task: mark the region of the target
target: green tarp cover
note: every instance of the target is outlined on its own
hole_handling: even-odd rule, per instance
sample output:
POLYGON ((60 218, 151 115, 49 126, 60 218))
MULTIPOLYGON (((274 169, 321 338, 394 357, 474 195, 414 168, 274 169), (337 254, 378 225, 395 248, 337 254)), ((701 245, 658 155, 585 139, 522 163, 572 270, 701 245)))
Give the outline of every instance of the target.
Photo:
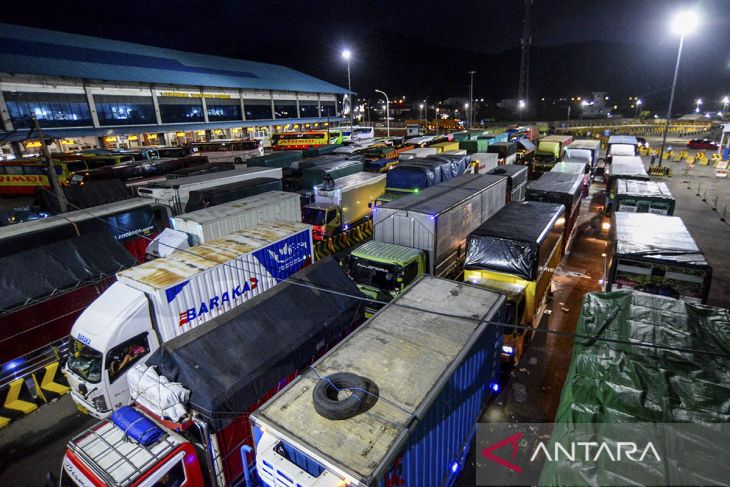
MULTIPOLYGON (((597 336, 609 339, 640 342, 667 347, 698 350, 698 353, 646 347, 605 341, 576 338, 572 361, 564 387, 555 420, 557 424, 570 425, 581 423, 730 423, 730 358, 707 354, 712 351, 730 355, 730 311, 627 290, 607 293, 590 293, 585 296, 576 331, 578 335, 597 336)), ((542 472, 539 485, 599 485, 609 480, 616 486, 617 479, 633 477, 626 470, 626 462, 601 464, 597 470, 592 464, 577 462, 548 463, 542 472)), ((685 448, 692 448, 686 443, 701 440, 688 438, 666 438, 685 448)))

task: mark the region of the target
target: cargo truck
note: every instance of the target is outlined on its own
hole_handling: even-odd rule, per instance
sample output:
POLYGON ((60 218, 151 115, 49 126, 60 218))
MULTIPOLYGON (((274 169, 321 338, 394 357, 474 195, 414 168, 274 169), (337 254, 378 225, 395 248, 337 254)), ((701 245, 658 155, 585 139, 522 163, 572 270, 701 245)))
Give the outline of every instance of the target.
POLYGON ((488 173, 499 165, 498 158, 498 154, 482 152, 478 152, 470 155, 470 163, 471 173, 478 174, 488 173))
POLYGON ((315 240, 323 240, 355 228, 359 225, 371 219, 372 211, 380 197, 385 193, 385 187, 386 175, 361 172, 335 179, 330 183, 318 184, 314 189, 314 203, 302 207, 302 222, 313 225, 313 235, 315 240))
POLYGON ((672 216, 674 212, 676 202, 667 185, 662 182, 630 180, 620 179, 616 182, 615 211, 621 211, 637 213, 650 213, 662 215, 672 216))
POLYGON ((563 226, 564 236, 562 243, 562 254, 568 253, 578 228, 576 224, 580 213, 584 179, 582 174, 576 174, 552 172, 546 172, 536 181, 531 182, 527 188, 526 200, 562 204, 565 209, 565 222, 563 226))
POLYGON ((528 181, 528 170, 527 166, 517 165, 506 165, 493 168, 487 174, 498 176, 507 176, 507 181, 506 204, 514 201, 516 202, 525 200, 528 181))
POLYGON ((325 176, 328 176, 334 179, 361 172, 363 171, 363 165, 362 161, 356 160, 341 160, 337 161, 327 162, 318 165, 301 169, 301 178, 298 189, 311 189, 324 182, 325 176))
POLYGON ((378 313, 251 415, 256 449, 257 475, 266 486, 297 485, 304 487, 345 485, 356 486, 400 485, 405 486, 452 485, 465 462, 479 416, 493 392, 498 391, 500 328, 492 324, 503 320, 504 296, 466 284, 424 275, 401 296, 378 313), (353 396, 336 394, 340 388, 350 388, 353 396))
POLYGON ((591 139, 576 139, 565 148, 563 158, 564 162, 577 162, 586 164, 590 169, 591 175, 597 166, 600 153, 600 148, 601 144, 599 140, 591 139))
POLYGON ((279 178, 259 178, 257 177, 249 180, 231 183, 200 190, 191 191, 185 209, 186 214, 200 209, 206 208, 252 196, 270 191, 283 191, 282 180, 279 178))
POLYGON ((273 167, 286 168, 290 167, 293 163, 303 159, 303 151, 291 150, 290 151, 280 152, 274 152, 260 156, 250 158, 246 160, 246 167, 273 167))
POLYGON ((418 158, 424 158, 428 156, 436 154, 436 149, 427 147, 420 148, 414 148, 404 151, 399 154, 399 162, 407 161, 418 158))
POLYGON ((517 144, 514 142, 500 142, 489 145, 486 152, 498 154, 499 165, 504 165, 515 164, 517 156, 516 154, 517 150, 517 144))
POLYGON ((166 341, 189 331, 270 288, 312 261, 311 227, 302 223, 272 221, 263 222, 254 229, 245 229, 187 250, 174 252, 170 256, 154 260, 118 273, 116 282, 111 286, 82 313, 72 328, 70 351, 64 370, 70 386, 73 400, 88 413, 97 418, 107 417, 113 410, 127 404, 130 398, 125 376, 134 363, 144 359, 166 341))
POLYGON ((269 220, 292 221, 296 222, 301 221, 301 212, 299 196, 293 193, 278 191, 272 191, 223 204, 210 209, 204 209, 176 216, 172 220, 172 227, 187 234, 189 245, 199 245, 222 237, 245 228, 255 227, 264 221, 269 220))
POLYGON ((650 177, 640 156, 614 156, 611 163, 607 168, 604 177, 606 181, 606 189, 608 202, 607 207, 611 209, 616 193, 616 184, 619 179, 628 180, 649 181, 650 177))
POLYGON ((507 295, 507 316, 504 322, 514 326, 504 326, 504 343, 501 356, 508 362, 517 363, 522 355, 531 337, 531 330, 538 326, 546 309, 552 280, 562 257, 563 226, 565 219, 563 206, 549 203, 526 201, 509 204, 469 235, 464 270, 464 281, 507 295))
POLYGON ((164 204, 172 208, 174 215, 181 214, 186 206, 191 191, 206 189, 227 184, 258 178, 267 178, 282 179, 282 168, 268 168, 252 167, 217 173, 162 181, 157 182, 138 188, 137 192, 140 197, 151 199, 158 203, 164 204))
POLYGON ((542 172, 549 171, 555 163, 561 160, 565 148, 573 141, 573 137, 568 135, 551 135, 539 140, 532 165, 532 175, 537 176, 542 172))
POLYGON ((504 206, 506 198, 507 178, 502 176, 482 175, 466 175, 378 207, 373 211, 374 229, 373 241, 395 244, 423 250, 427 256, 427 272, 435 276, 454 277, 460 275, 464 258, 467 235, 504 206))
POLYGON ((608 161, 611 162, 614 156, 637 156, 639 144, 635 136, 615 135, 608 138, 607 149, 606 153, 608 161))
POLYGON ((136 397, 135 405, 119 409, 110 420, 104 420, 69 441, 61 472, 61 485, 101 486, 106 485, 162 486, 181 485, 188 487, 255 485, 252 469, 254 455, 249 413, 279 390, 362 322, 358 291, 330 257, 291 275, 295 283, 285 282, 236 308, 221 315, 190 333, 167 342, 143 364, 138 364, 130 375, 130 384, 136 397), (318 289, 336 291, 327 293, 318 289))
POLYGON ((707 304, 712 275, 712 268, 679 217, 658 215, 646 213, 615 212, 609 235, 608 254, 605 271, 605 290, 629 289, 667 296, 692 302, 707 304))

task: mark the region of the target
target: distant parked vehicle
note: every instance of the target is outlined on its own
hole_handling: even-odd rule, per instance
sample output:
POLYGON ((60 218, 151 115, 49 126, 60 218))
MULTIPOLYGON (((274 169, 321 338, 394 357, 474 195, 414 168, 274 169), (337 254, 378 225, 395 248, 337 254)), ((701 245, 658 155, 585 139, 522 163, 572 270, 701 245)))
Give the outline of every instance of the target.
POLYGON ((716 150, 720 147, 718 143, 709 139, 700 139, 696 138, 691 140, 687 143, 687 147, 691 149, 708 150, 716 150))

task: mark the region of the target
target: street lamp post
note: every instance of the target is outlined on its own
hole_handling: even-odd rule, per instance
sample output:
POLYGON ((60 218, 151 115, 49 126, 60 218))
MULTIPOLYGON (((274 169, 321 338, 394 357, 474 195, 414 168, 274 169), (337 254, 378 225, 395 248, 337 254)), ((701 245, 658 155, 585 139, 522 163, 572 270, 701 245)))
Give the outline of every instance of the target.
POLYGON ((423 119, 423 113, 424 105, 422 102, 419 106, 419 119, 423 119))
POLYGON ((473 103, 473 88, 474 74, 476 74, 476 71, 469 71, 468 73, 470 77, 469 101, 471 109, 469 109, 467 114, 468 116, 468 124, 469 128, 472 128, 473 116, 473 107, 470 103, 473 103))
POLYGON ((525 101, 521 99, 518 103, 519 119, 521 122, 522 118, 522 114, 524 109, 526 105, 525 101))
POLYGON ((727 96, 726 96, 722 99, 723 107, 723 119, 725 115, 727 110, 727 107, 730 102, 730 98, 727 96))
POLYGON ((467 115, 467 127, 470 128, 471 128, 470 122, 469 117, 470 119, 470 103, 466 102, 464 105, 465 114, 467 115))
POLYGON ((637 99, 635 103, 636 108, 635 113, 635 117, 633 118, 637 119, 638 117, 639 108, 642 103, 643 102, 639 99, 637 99))
POLYGON ((673 102, 681 57, 684 40, 685 35, 692 32, 696 28, 699 21, 696 13, 691 11, 687 11, 678 14, 674 19, 673 24, 673 30, 680 35, 680 39, 671 92, 660 149, 658 163, 661 168, 662 164, 668 130, 671 117, 673 102))
POLYGON ((701 108, 700 108, 703 103, 702 99, 700 98, 699 98, 694 102, 696 103, 696 107, 695 111, 696 113, 700 113, 701 108))
POLYGON ((351 86, 351 77, 350 64, 351 52, 349 49, 345 49, 342 53, 342 57, 346 60, 347 65, 348 85, 348 94, 350 98, 350 107, 349 111, 350 119, 350 126, 351 132, 354 125, 353 120, 353 114, 354 106, 352 93, 351 86))
POLYGON ((384 91, 376 89, 374 91, 381 94, 385 97, 386 101, 386 118, 387 132, 387 136, 390 137, 389 115, 389 99, 387 95, 384 91))

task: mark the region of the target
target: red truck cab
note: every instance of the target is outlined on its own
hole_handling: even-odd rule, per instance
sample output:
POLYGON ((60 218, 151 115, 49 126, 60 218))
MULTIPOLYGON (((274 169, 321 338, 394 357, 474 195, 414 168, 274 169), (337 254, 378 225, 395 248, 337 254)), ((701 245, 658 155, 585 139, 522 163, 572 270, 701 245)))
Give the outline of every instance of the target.
POLYGON ((60 475, 60 486, 87 487, 93 486, 166 487, 204 486, 203 474, 195 447, 186 439, 148 416, 162 432, 160 438, 152 444, 145 446, 126 435, 124 430, 109 420, 102 421, 72 439, 68 444, 60 475))

